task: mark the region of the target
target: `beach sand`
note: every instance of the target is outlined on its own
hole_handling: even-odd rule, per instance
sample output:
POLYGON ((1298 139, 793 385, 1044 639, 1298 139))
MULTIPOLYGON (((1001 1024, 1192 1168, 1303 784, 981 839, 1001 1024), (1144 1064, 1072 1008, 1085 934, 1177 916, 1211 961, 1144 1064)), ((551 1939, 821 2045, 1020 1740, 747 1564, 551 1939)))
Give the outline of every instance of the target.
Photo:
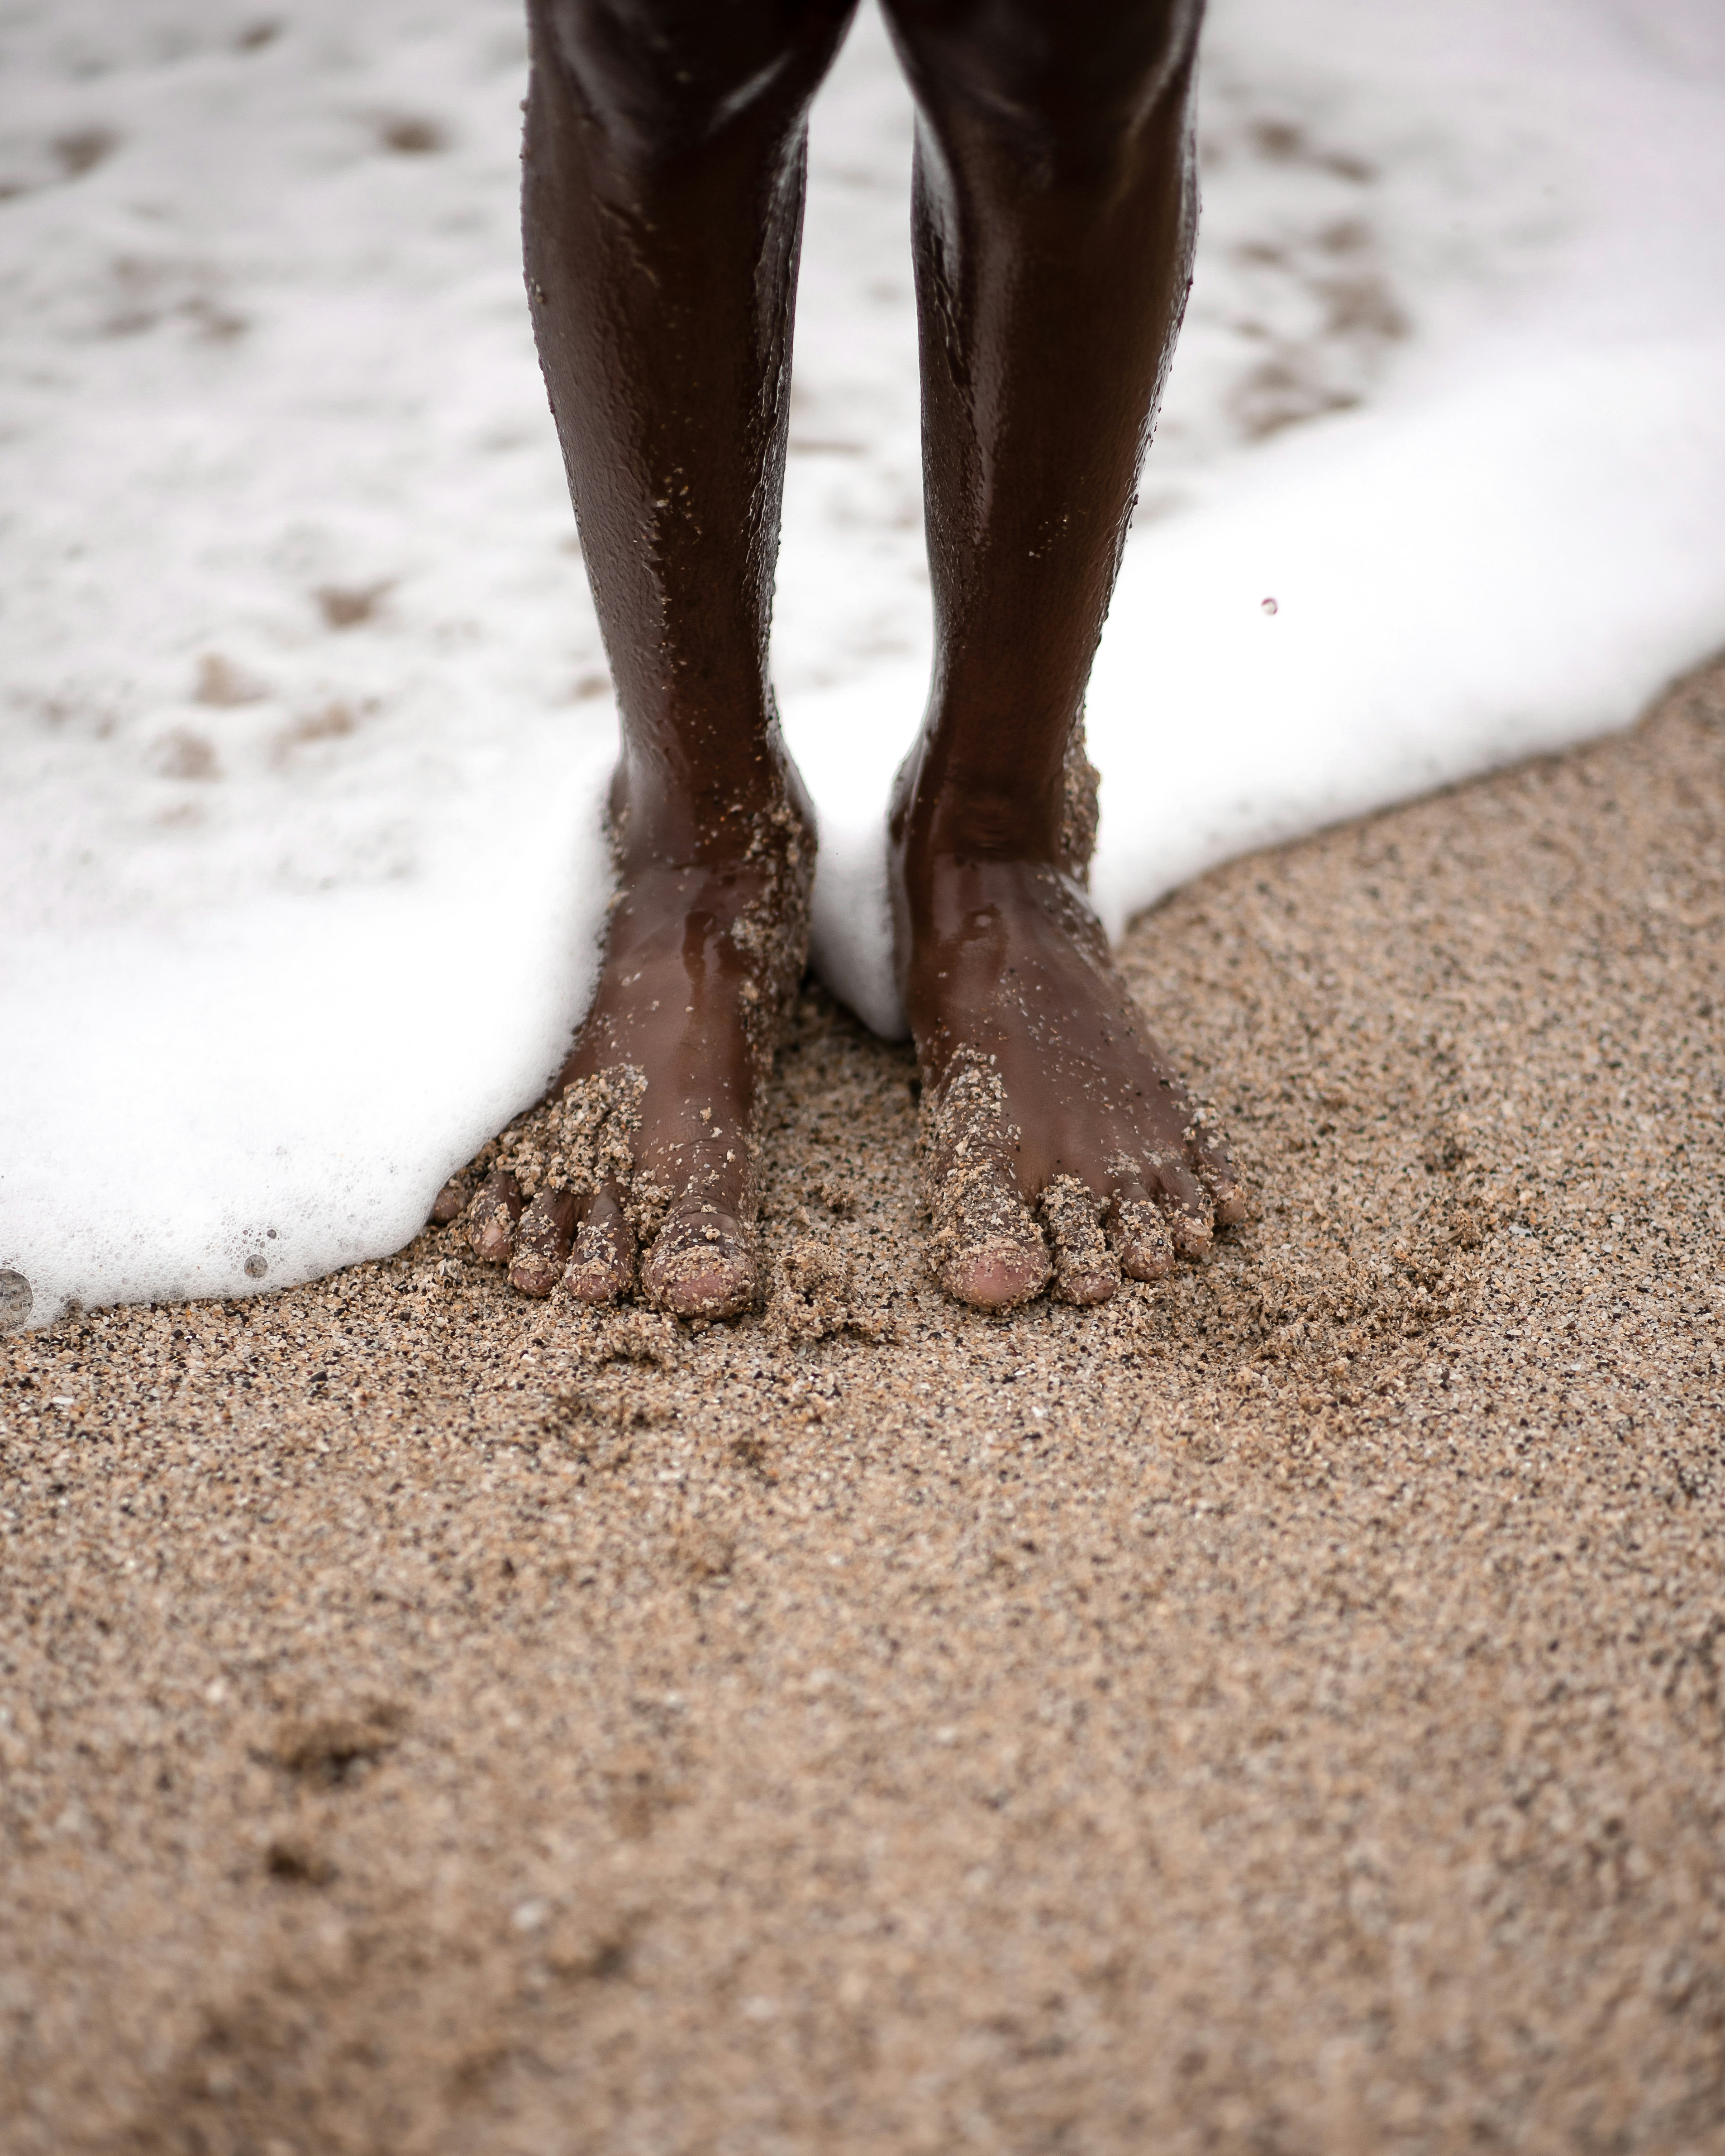
MULTIPOLYGON (((1209 1265, 1089 1314, 1044 1305, 1002 1321, 963 1312, 927 1284, 913 1198, 913 1064, 811 992, 781 1064, 767 1157, 771 1308, 696 1336, 647 1313, 591 1321, 519 1300, 441 1229, 389 1260, 252 1302, 102 1310, 1 1341, 0 2142, 9 2155, 857 2151, 1695 2151, 1725 2147, 1725 1581, 1721 1573, 1725 1288, 1725 666, 1681 685, 1633 732, 1224 867, 1134 924, 1125 955, 1146 1009, 1228 1121, 1256 1202, 1209 1265)), ((426 1055, 459 1008, 425 1013, 426 1055)))

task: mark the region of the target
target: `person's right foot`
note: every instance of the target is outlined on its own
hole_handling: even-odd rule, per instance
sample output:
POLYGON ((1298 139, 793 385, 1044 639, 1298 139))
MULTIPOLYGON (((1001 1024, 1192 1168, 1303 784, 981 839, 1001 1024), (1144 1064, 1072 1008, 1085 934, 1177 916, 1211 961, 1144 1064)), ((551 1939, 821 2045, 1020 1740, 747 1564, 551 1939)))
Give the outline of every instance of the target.
MULTIPOLYGON (((619 818, 619 880, 599 983, 574 1046, 547 1098, 499 1141, 489 1176, 465 1207, 468 1238, 481 1258, 510 1263, 511 1283, 528 1296, 547 1296, 560 1283, 588 1304, 608 1304, 639 1286, 649 1301, 680 1317, 728 1318, 754 1301, 760 1276, 755 1245, 757 1114, 783 1018, 804 968, 814 846, 812 825, 788 764, 773 798, 726 849, 707 844, 703 861, 666 858, 626 812, 619 818)), ((459 1183, 441 1197, 434 1217, 454 1218, 464 1200, 459 1183)))

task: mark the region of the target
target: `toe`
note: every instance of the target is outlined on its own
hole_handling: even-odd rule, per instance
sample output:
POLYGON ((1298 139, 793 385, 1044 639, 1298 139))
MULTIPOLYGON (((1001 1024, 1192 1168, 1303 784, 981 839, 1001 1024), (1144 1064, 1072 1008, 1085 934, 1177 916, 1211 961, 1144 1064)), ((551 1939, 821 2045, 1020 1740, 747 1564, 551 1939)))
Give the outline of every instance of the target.
POLYGON ((452 1178, 438 1194, 429 1214, 431 1224, 447 1226, 459 1218, 468 1206, 471 1194, 470 1188, 459 1178, 452 1178))
POLYGON ((1151 1282, 1165 1277, 1174 1269, 1174 1250, 1164 1212, 1141 1183, 1132 1183, 1117 1191, 1110 1209, 1109 1229, 1122 1271, 1128 1278, 1151 1282))
MULTIPOLYGON (((939 1270, 942 1285, 958 1301, 983 1312, 1005 1312, 1029 1301, 1041 1291, 1050 1277, 1050 1264, 1039 1235, 1034 1241, 996 1235, 958 1250, 943 1262, 939 1270)), ((1034 1234, 1034 1224, 1026 1216, 1027 1224, 1034 1234)))
POLYGON ((1197 1264, 1207 1259, 1213 1247, 1214 1232, 1211 1219, 1181 1206, 1170 1206, 1167 1213, 1169 1234, 1177 1255, 1197 1264))
POLYGON ((577 1238, 563 1282, 567 1291, 579 1301, 594 1306, 609 1304, 627 1293, 634 1282, 636 1251, 635 1238, 614 1189, 608 1185, 594 1197, 577 1238))
POLYGON ((523 1194, 514 1175, 501 1168, 490 1175, 467 1210, 466 1224, 469 1240, 477 1256, 489 1262, 503 1262, 510 1257, 513 1248, 515 1232, 523 1210, 523 1194))
POLYGON ((509 1280, 519 1291, 536 1298, 548 1296, 562 1277, 574 1233, 578 1202, 573 1192, 542 1188, 532 1200, 516 1232, 509 1280))
POLYGON ((1189 1163, 1211 1199, 1216 1224, 1222 1226, 1235 1225, 1244 1218, 1247 1202, 1244 1185, 1234 1167, 1224 1139, 1212 1112, 1200 1108, 1194 1115, 1183 1135, 1189 1163))
POLYGON ((937 1276, 949 1294, 973 1307, 993 1312, 1014 1308, 1040 1294, 1049 1281, 1051 1269, 1046 1243, 1004 1162, 987 1156, 959 1161, 949 1168, 936 1192, 933 1207, 933 1241, 937 1276))
POLYGON ((1119 1288, 1121 1263, 1103 1237, 1101 1221, 1107 1202, 1073 1177, 1057 1177, 1043 1193, 1039 1207, 1053 1254, 1056 1296, 1067 1302, 1081 1306, 1099 1304, 1109 1299, 1119 1288))
POLYGON ((932 1269, 943 1288, 957 1300, 984 1311, 1005 1311, 1029 1301, 1046 1286, 1051 1270, 1047 1245, 1018 1185, 1010 1159, 1019 1134, 1005 1118, 1004 1086, 993 1060, 968 1053, 955 1058, 938 1085, 925 1085, 921 1112, 923 1193, 931 1214, 932 1269))
POLYGON ((1212 1184, 1212 1194, 1215 1224, 1220 1227, 1237 1226, 1244 1219, 1246 1212, 1246 1194, 1244 1185, 1235 1178, 1212 1184))
POLYGON ((642 1284, 650 1301, 674 1315, 689 1318, 727 1318, 740 1314, 755 1301, 758 1273, 749 1237, 739 1219, 709 1203, 674 1214, 659 1233, 642 1271, 642 1284))
POLYGON ((1149 1172, 1146 1179, 1160 1203, 1174 1250, 1179 1257, 1199 1262, 1208 1255, 1213 1241, 1213 1210, 1209 1199, 1185 1161, 1170 1152, 1154 1156, 1146 1163, 1149 1172))

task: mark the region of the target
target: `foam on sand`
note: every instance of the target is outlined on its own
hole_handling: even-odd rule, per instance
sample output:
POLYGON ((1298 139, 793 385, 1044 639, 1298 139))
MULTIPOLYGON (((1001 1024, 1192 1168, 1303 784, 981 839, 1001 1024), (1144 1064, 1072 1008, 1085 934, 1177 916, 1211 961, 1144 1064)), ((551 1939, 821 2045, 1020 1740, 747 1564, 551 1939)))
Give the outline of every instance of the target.
MULTIPOLYGON (((59 0, 12 15, 0 144, 0 1265, 28 1277, 36 1322, 84 1301, 262 1290, 399 1245, 450 1170, 537 1092, 583 1009, 606 890, 598 807, 615 726, 520 294, 515 186, 523 40, 511 1, 306 6, 269 38, 249 12, 202 0, 59 0)), ((1662 680, 1725 642, 1725 33, 1707 0, 1407 6, 1228 0, 1214 10, 1205 66, 1205 215, 1193 305, 1091 696, 1091 750, 1105 776, 1096 893, 1110 925, 1222 855, 1626 721, 1662 680)), ((886 945, 881 804, 922 703, 928 647, 906 223, 910 111, 877 23, 864 18, 817 110, 775 662, 791 736, 821 813, 815 953, 831 985, 883 1031, 901 1024, 886 945)))

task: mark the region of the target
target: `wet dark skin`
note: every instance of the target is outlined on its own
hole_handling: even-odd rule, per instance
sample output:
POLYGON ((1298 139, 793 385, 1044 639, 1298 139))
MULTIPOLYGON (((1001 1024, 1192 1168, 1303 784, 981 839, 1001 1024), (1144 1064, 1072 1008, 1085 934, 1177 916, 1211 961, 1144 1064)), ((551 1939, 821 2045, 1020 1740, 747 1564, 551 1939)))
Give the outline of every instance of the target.
MULTIPOLYGON (((899 970, 922 1065, 937 1270, 950 1291, 979 1308, 1010 1308, 1045 1286, 1082 1303, 1202 1251, 1244 1202, 1225 1156, 1139 1019, 1081 891, 1063 778, 1189 278, 1195 208, 1190 126, 1199 7, 1144 0, 886 0, 886 15, 918 102, 912 228, 921 327, 927 521, 937 648, 930 707, 892 804, 891 849, 899 970)), ((644 1075, 633 1182, 659 1192, 649 1248, 638 1254, 623 1188, 521 1198, 508 1175, 495 1175, 468 1210, 472 1241, 531 1294, 557 1285, 597 1303, 639 1289, 680 1316, 726 1317, 754 1300, 752 1132, 777 1024, 803 965, 813 825, 774 721, 766 660, 788 417, 789 347, 809 105, 846 30, 855 0, 533 0, 523 219, 534 323, 622 714, 623 752, 612 801, 619 887, 597 996, 557 1086, 624 1065, 644 1075)))

